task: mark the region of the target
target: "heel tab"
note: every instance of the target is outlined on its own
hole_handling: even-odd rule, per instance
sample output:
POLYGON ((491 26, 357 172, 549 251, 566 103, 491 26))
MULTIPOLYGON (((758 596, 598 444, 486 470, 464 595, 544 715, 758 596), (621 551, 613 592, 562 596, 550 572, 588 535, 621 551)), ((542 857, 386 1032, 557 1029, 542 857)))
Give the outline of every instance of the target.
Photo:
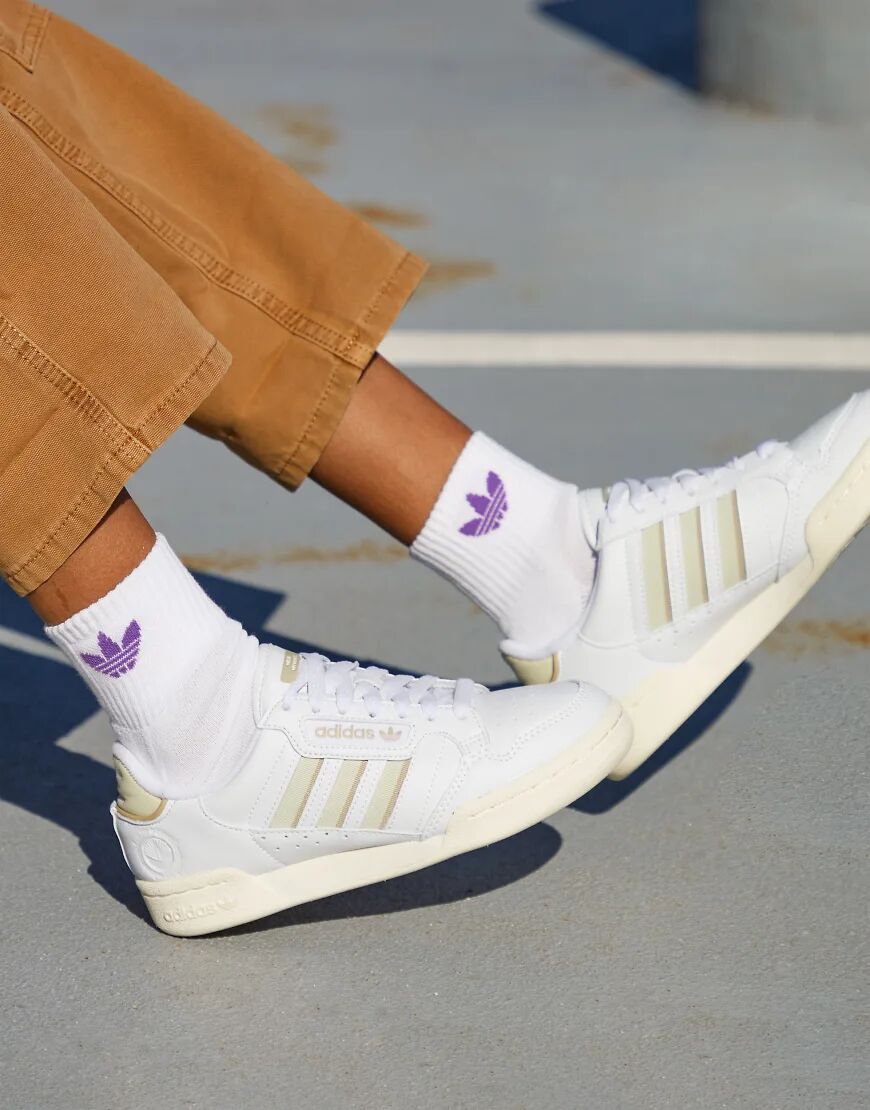
POLYGON ((558 681, 560 672, 559 659, 558 653, 536 660, 520 659, 508 655, 504 655, 505 660, 513 670, 520 682, 525 685, 545 684, 558 681))
POLYGON ((146 822, 155 820, 163 811, 167 803, 165 799, 155 796, 140 786, 124 763, 114 756, 113 761, 116 776, 117 788, 116 808, 119 816, 129 821, 146 822))

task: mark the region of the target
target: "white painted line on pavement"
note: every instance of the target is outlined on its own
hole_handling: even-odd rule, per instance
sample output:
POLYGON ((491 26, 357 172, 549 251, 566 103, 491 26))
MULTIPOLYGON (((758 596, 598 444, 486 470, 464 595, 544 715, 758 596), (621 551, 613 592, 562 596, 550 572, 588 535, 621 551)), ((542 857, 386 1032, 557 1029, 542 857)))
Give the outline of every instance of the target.
POLYGON ((398 330, 391 332, 381 347, 382 354, 400 367, 538 367, 703 368, 820 371, 870 371, 870 333, 729 332, 518 332, 502 331, 471 332, 398 330))
POLYGON ((64 654, 50 642, 23 634, 6 627, 0 627, 0 646, 25 653, 42 657, 64 665, 71 666, 70 662, 64 654))

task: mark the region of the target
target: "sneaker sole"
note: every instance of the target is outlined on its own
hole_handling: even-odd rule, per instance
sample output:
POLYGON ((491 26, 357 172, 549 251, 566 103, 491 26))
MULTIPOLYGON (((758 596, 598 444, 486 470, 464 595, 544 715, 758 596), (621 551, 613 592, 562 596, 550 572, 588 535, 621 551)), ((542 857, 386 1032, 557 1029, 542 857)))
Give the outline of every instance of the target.
POLYGON ((547 818, 598 784, 624 757, 631 744, 631 723, 622 708, 615 701, 600 723, 582 739, 546 765, 456 809, 443 835, 315 858, 255 876, 237 869, 219 869, 157 882, 140 880, 136 882, 156 927, 169 934, 183 938, 217 932, 276 913, 281 910, 408 873, 506 838, 547 818))
POLYGON ((762 592, 729 620, 698 653, 682 665, 654 674, 621 701, 634 722, 634 739, 628 754, 611 772, 609 778, 620 781, 633 772, 654 753, 785 618, 870 520, 870 439, 808 518, 805 533, 810 554, 782 579, 762 592))

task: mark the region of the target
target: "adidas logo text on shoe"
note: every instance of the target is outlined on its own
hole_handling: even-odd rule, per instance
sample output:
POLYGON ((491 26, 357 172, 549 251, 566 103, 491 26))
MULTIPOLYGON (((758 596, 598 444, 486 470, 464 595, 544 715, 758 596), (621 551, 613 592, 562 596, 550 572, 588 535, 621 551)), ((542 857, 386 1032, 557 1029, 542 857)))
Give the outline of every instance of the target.
POLYGON ((337 722, 333 724, 318 726, 315 731, 315 736, 319 738, 344 739, 373 739, 375 735, 374 729, 351 725, 343 725, 337 722))

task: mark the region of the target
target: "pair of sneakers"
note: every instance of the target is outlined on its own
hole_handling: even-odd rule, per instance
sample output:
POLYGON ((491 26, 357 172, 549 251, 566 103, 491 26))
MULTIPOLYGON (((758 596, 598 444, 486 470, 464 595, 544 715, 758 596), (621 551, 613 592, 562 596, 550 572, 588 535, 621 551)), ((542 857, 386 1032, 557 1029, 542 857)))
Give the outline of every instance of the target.
POLYGON ((566 637, 529 659, 503 643, 503 653, 525 687, 493 692, 470 681, 396 675, 379 669, 261 646, 254 693, 259 737, 234 781, 216 793, 194 799, 166 800, 146 792, 117 760, 118 798, 111 811, 122 849, 156 925, 181 937, 225 929, 294 905, 415 870, 504 838, 548 817, 608 776, 623 778, 650 756, 802 598, 870 518, 870 394, 858 395, 788 444, 771 442, 721 468, 681 471, 671 478, 624 482, 580 495, 588 531, 597 537, 596 581, 581 621, 566 637))

